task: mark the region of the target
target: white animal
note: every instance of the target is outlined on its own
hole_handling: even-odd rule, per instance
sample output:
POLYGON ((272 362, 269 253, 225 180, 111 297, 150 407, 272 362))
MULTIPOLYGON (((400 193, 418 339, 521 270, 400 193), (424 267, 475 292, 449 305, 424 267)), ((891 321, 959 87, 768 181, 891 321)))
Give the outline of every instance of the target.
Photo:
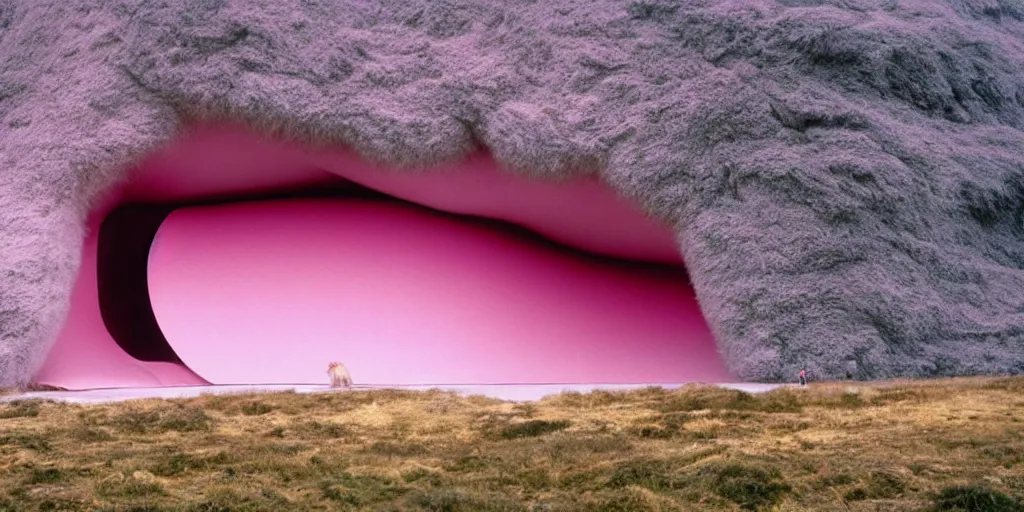
POLYGON ((338 362, 329 362, 327 373, 330 378, 332 388, 338 388, 343 386, 347 389, 351 388, 352 384, 352 379, 349 372, 345 366, 338 362))

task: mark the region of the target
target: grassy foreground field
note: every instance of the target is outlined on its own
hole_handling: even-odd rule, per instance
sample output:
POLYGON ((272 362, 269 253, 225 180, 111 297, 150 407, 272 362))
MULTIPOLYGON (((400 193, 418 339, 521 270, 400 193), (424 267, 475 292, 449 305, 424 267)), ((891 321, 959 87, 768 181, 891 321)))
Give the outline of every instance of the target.
POLYGON ((264 510, 495 511, 860 510, 1024 511, 1019 499, 1024 493, 1024 378, 812 385, 807 389, 782 389, 758 395, 695 385, 675 392, 655 389, 618 393, 567 393, 523 405, 441 392, 361 391, 315 394, 277 393, 142 401, 86 406, 30 401, 0 405, 0 510, 164 510, 233 511, 264 510))

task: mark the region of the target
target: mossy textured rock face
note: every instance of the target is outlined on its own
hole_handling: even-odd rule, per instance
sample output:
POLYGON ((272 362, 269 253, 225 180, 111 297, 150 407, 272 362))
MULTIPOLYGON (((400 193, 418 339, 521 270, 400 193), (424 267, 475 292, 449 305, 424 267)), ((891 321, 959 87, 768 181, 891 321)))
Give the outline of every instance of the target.
POLYGON ((510 169, 539 178, 590 171, 674 226, 703 310, 732 369, 744 380, 788 380, 802 363, 817 376, 860 378, 1022 372, 1024 362, 1024 5, 1016 0, 834 0, 520 1, 205 0, 183 1, 0 1, 0 386, 25 382, 39 365, 63 320, 81 249, 84 215, 101 193, 122 178, 126 164, 170 138, 185 119, 226 117, 281 136, 353 147, 368 158, 402 167, 456 159, 482 145, 510 169))

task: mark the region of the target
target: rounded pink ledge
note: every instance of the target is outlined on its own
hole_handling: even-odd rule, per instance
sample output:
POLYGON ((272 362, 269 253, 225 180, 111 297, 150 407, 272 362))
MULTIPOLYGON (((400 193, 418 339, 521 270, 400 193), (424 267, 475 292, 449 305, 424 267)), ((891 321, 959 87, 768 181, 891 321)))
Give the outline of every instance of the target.
POLYGON ((374 385, 557 383, 664 383, 727 380, 716 354, 715 346, 681 270, 627 265, 588 258, 485 227, 398 203, 358 200, 288 200, 178 209, 163 222, 153 244, 149 264, 150 295, 161 330, 186 365, 204 379, 214 384, 285 384, 322 382, 328 361, 345 362, 357 382, 374 385))
POLYGON ((399 171, 374 165, 346 148, 314 149, 297 144, 264 138, 232 125, 202 125, 189 128, 176 142, 148 157, 133 173, 123 199, 146 202, 178 201, 183 199, 210 198, 329 184, 340 178, 401 199, 446 212, 502 220, 524 227, 557 242, 591 252, 614 257, 662 263, 683 264, 671 228, 645 217, 635 205, 619 196, 593 176, 557 181, 525 178, 500 168, 488 153, 480 152, 461 160, 428 168, 399 171))

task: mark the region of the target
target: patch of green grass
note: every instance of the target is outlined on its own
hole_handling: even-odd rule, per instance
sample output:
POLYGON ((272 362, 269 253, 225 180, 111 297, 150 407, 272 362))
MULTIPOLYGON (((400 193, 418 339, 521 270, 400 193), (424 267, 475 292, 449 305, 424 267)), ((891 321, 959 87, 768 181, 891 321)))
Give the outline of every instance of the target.
POLYGON ((419 482, 421 485, 440 486, 444 484, 444 476, 435 471, 433 471, 423 468, 418 468, 413 470, 406 472, 401 475, 404 482, 409 483, 419 482))
POLYGON ((621 454, 629 454, 634 448, 634 444, 624 436, 618 435, 606 435, 602 434, 591 436, 561 436, 551 439, 544 444, 545 452, 553 461, 563 463, 578 461, 592 455, 621 454))
POLYGON ((49 439, 42 435, 33 432, 17 431, 6 434, 0 435, 0 446, 15 446, 43 453, 52 451, 52 445, 49 439))
POLYGON ((419 443, 409 442, 398 443, 389 441, 374 442, 365 448, 364 452, 377 455, 381 455, 389 457, 407 457, 426 454, 428 451, 426 447, 419 443))
POLYGON ((205 499, 186 508, 175 508, 171 510, 185 510, 189 512, 278 512, 284 510, 296 510, 285 497, 273 491, 265 489, 261 490, 258 495, 249 495, 237 492, 229 487, 219 485, 205 489, 205 499))
POLYGON ((1000 491, 977 485, 970 486, 955 486, 942 489, 934 499, 933 511, 938 512, 1019 512, 1024 511, 1024 505, 1017 499, 1011 497, 1000 491))
POLYGON ((595 503, 588 503, 585 508, 579 508, 575 510, 593 510, 597 512, 658 512, 662 509, 651 502, 640 493, 633 489, 617 489, 619 490, 599 494, 595 503))
POLYGON ((847 501, 861 501, 870 498, 867 492, 864 488, 858 487, 847 492, 843 494, 843 499, 847 501))
POLYGON ((30 474, 27 482, 32 485, 41 484, 48 484, 57 483, 67 478, 67 475, 58 468, 44 468, 40 469, 33 469, 30 474))
POLYGON ((631 433, 642 439, 671 439, 681 436, 684 432, 684 426, 691 418, 684 413, 679 413, 666 413, 655 423, 651 423, 640 425, 631 429, 631 433))
POLYGON ((547 469, 543 468, 530 468, 517 473, 515 480, 526 489, 534 490, 534 491, 547 489, 553 486, 554 481, 547 469))
POLYGON ((1019 445, 1004 443, 991 446, 987 446, 981 449, 980 453, 985 456, 992 459, 998 464, 1008 469, 1024 461, 1024 449, 1019 445))
POLYGON ((458 489, 434 489, 417 491, 411 494, 408 503, 423 510, 434 512, 525 512, 529 510, 525 505, 511 497, 498 493, 478 491, 474 492, 458 489))
POLYGON ((335 477, 321 482, 320 489, 324 498, 342 504, 357 507, 363 507, 379 503, 393 501, 408 493, 411 489, 403 483, 395 481, 389 478, 373 475, 355 475, 347 472, 343 472, 335 477))
POLYGON ((280 455, 294 455, 312 449, 311 447, 303 443, 272 443, 262 445, 256 448, 257 450, 265 453, 269 456, 280 455))
POLYGON ((150 470, 155 475, 165 477, 175 476, 180 475, 189 471, 203 471, 218 466, 226 464, 230 461, 226 452, 221 451, 211 456, 206 457, 177 452, 164 457, 159 458, 150 470))
POLYGON ((857 408, 865 406, 866 404, 862 397, 859 393, 844 392, 840 396, 840 406, 848 408, 857 408))
POLYGON ((906 485, 902 477, 895 473, 875 471, 870 474, 864 486, 853 489, 845 494, 844 497, 847 501, 856 501, 868 499, 893 499, 902 495, 905 491, 906 485))
POLYGON ((732 390, 707 386, 686 386, 667 395, 665 399, 654 408, 662 412, 682 412, 706 410, 723 410, 774 413, 791 413, 800 412, 802 408, 797 393, 791 390, 783 388, 756 395, 738 390, 732 390))
POLYGON ((707 468, 713 476, 711 483, 711 489, 719 495, 739 505, 743 510, 756 510, 777 504, 783 497, 792 490, 790 485, 782 481, 781 474, 774 468, 768 469, 736 463, 707 468))
POLYGON ((832 488, 850 485, 856 482, 856 479, 846 473, 836 473, 838 474, 827 475, 819 478, 812 484, 817 488, 832 488))
POLYGON ((558 488, 568 492, 585 492, 596 491, 609 488, 608 483, 608 474, 606 470, 594 469, 584 469, 580 470, 571 470, 563 472, 556 480, 553 484, 558 488))
POLYGON ((115 438, 111 433, 104 429, 100 428, 92 427, 85 425, 79 425, 72 428, 68 434, 73 439, 82 443, 97 443, 113 441, 115 438))
POLYGON ((0 408, 0 419, 7 419, 31 417, 38 417, 40 413, 41 400, 33 399, 28 400, 15 400, 8 402, 0 408))
POLYGON ((213 419, 201 408, 177 404, 151 409, 130 409, 112 418, 112 423, 121 430, 132 433, 141 434, 163 433, 169 431, 187 432, 206 431, 212 429, 213 419))
POLYGON ((467 455, 458 457, 454 460, 448 462, 444 465, 444 469, 449 472, 456 473, 463 473, 481 471, 499 462, 490 456, 467 455))
POLYGON ((637 486, 647 488, 656 491, 663 491, 685 487, 684 481, 673 474, 670 463, 662 460, 639 459, 630 461, 615 468, 608 480, 608 488, 621 488, 631 486, 637 486))
POLYGON ((296 431, 305 436, 317 438, 323 438, 336 439, 345 436, 348 432, 342 424, 321 422, 313 420, 301 423, 295 427, 296 431))
MULTIPOLYGON (((40 503, 38 510, 41 512, 60 512, 87 511, 93 509, 91 502, 83 500, 73 500, 58 498, 47 498, 40 503)), ((0 505, 0 511, 4 510, 0 505)))
POLYGON ((511 424, 501 429, 500 433, 500 437, 507 440, 540 436, 566 429, 572 424, 568 421, 564 420, 551 421, 541 420, 529 420, 524 422, 511 424))
POLYGON ((255 416, 267 414, 273 411, 275 407, 260 401, 250 401, 241 405, 241 412, 247 416, 255 416))
POLYGON ((1009 489, 1013 491, 1019 495, 1024 495, 1024 474, 1016 475, 1008 476, 1002 479, 1004 483, 1009 489))
POLYGON ((133 498, 140 497, 161 496, 166 495, 166 492, 160 484, 155 482, 145 482, 129 478, 122 481, 110 480, 102 480, 94 486, 94 490, 97 496, 112 498, 133 498))

